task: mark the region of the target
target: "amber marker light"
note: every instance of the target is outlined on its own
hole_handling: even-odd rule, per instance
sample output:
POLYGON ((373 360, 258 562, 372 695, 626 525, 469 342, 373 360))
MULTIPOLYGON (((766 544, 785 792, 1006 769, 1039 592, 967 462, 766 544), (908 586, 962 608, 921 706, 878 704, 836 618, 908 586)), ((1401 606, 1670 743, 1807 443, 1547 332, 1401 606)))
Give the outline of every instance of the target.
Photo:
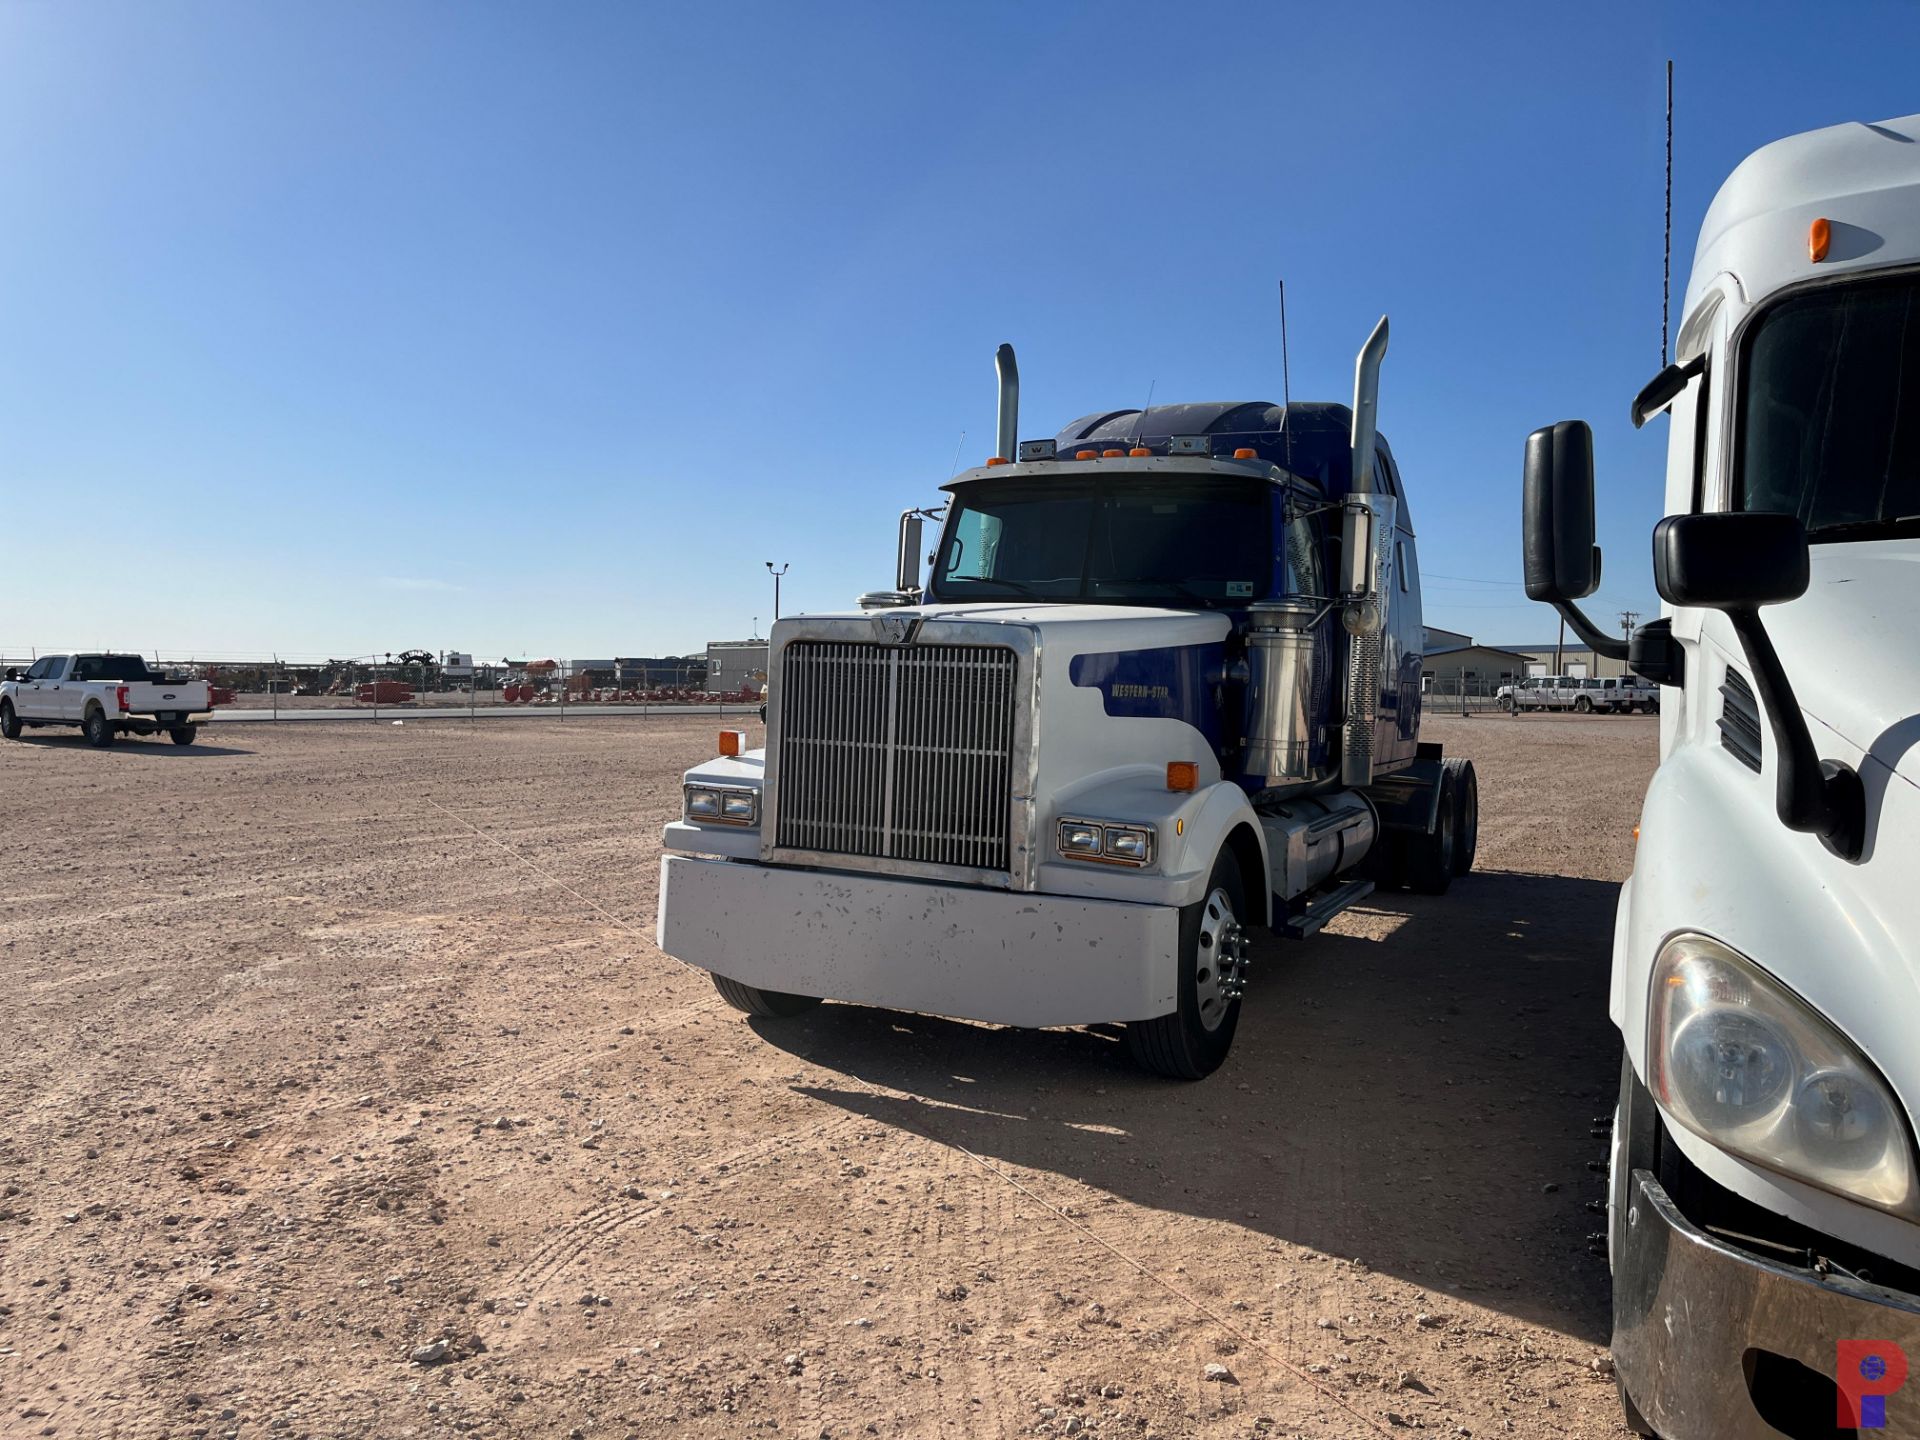
POLYGON ((1128 451, 1128 455, 1135 458, 1151 456, 1152 452, 1150 448, 1142 446, 1132 448, 1128 451))
POLYGON ((1169 791, 1180 792, 1191 792, 1197 788, 1198 768, 1196 763, 1175 761, 1167 763, 1166 772, 1166 786, 1169 791))
POLYGON ((735 729, 727 729, 719 732, 718 739, 719 754, 724 757, 737 757, 742 751, 745 732, 735 729))
POLYGON ((1240 447, 1233 452, 1233 458, 1237 460, 1257 459, 1257 452, 1254 448, 1240 447))
POLYGON ((1829 220, 1823 217, 1814 219, 1811 223, 1808 236, 1808 247, 1810 260, 1815 263, 1821 262, 1827 257, 1831 242, 1831 225, 1829 220))
POLYGON ((1076 452, 1075 458, 1079 460, 1089 460, 1097 458, 1097 451, 1090 449, 1084 449, 1076 452))
POLYGON ((988 458, 985 463, 989 467, 999 466, 1010 463, 1006 457, 996 455, 988 458))

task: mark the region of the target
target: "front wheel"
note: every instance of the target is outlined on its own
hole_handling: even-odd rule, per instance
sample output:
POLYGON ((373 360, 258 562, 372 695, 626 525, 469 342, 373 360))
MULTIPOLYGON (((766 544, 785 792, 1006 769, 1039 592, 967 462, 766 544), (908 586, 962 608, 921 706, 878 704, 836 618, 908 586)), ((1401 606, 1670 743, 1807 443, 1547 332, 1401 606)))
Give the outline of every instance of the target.
POLYGON ((716 990, 730 1006, 747 1014, 763 1018, 788 1018, 808 1011, 821 1003, 819 998, 754 987, 713 972, 712 979, 716 990))
POLYGON ((114 728, 103 710, 97 706, 87 711, 82 728, 84 737, 88 743, 96 748, 106 748, 113 743, 115 736, 114 728))
POLYGON ((16 740, 20 737, 23 727, 11 702, 0 702, 0 736, 8 740, 16 740))
POLYGON ((1577 713, 1585 714, 1590 713, 1593 707, 1591 700, 1585 696, 1580 696, 1574 701, 1573 708, 1577 713))
POLYGON ((181 726, 172 727, 169 731, 169 737, 175 745, 185 747, 193 744, 197 736, 197 726, 190 724, 181 726))
POLYGON ((1143 1067, 1170 1078, 1198 1080, 1215 1071, 1225 1059, 1234 1039, 1247 977, 1250 939, 1239 917, 1249 913, 1240 868, 1231 850, 1223 848, 1213 865, 1204 899, 1181 910, 1176 1012, 1149 1020, 1127 1023, 1126 1040, 1131 1057, 1143 1067))

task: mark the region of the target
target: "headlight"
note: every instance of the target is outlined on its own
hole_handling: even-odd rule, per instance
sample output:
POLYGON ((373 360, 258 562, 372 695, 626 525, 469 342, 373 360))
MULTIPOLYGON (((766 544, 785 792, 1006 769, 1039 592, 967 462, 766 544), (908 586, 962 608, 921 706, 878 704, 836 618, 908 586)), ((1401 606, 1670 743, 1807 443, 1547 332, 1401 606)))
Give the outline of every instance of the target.
POLYGON ((1888 1210, 1912 1211, 1915 1207, 1913 1151, 1899 1106, 1872 1063, 1805 1002, 1735 952, 1702 936, 1681 936, 1668 943, 1653 966, 1649 1070, 1655 1096, 1672 1119, 1723 1149, 1810 1183, 1888 1210))
POLYGON ((685 787, 685 818, 690 821, 750 826, 757 822, 758 792, 752 790, 689 785, 685 787))
POLYGON ((1058 823, 1057 842, 1060 853, 1066 858, 1137 867, 1148 865, 1153 857, 1153 830, 1145 827, 1064 818, 1058 823))

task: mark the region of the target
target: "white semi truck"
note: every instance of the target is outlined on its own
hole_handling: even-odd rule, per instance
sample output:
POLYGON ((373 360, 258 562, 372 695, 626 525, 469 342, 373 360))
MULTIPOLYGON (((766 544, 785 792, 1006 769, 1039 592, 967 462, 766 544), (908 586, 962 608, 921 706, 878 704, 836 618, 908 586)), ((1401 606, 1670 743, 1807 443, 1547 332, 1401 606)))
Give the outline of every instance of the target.
POLYGON ((1706 213, 1672 363, 1633 400, 1633 421, 1668 414, 1667 516, 1653 530, 1654 574, 1664 613, 1624 643, 1593 628, 1574 603, 1596 589, 1591 434, 1579 421, 1535 431, 1526 448, 1524 507, 1527 593, 1559 607, 1585 641, 1662 686, 1661 761, 1643 805, 1633 872, 1618 902, 1609 1006, 1625 1050, 1612 1153, 1610 1219, 1615 1368, 1629 1425, 1674 1440, 1920 1433, 1920 1385, 1905 1382, 1920 1357, 1920 809, 1920 116, 1813 131, 1764 147, 1735 169, 1706 213))
POLYGON ((1303 939, 1382 882, 1438 893, 1473 863, 1478 787, 1471 765, 1420 743, 1422 629, 1415 539, 1398 469, 1373 420, 1387 328, 1383 318, 1357 361, 1355 405, 1219 403, 1096 412, 1047 440, 1017 443, 1018 378, 1011 347, 1001 346, 998 454, 952 479, 930 578, 920 582, 921 511, 902 515, 895 589, 863 596, 860 612, 782 619, 771 631, 766 748, 723 756, 686 772, 684 816, 667 827, 657 930, 662 951, 710 971, 726 1000, 756 1016, 793 1015, 824 997, 1022 1027, 1122 1022, 1135 1058, 1169 1076, 1199 1078, 1220 1065, 1235 1035, 1256 926, 1303 939))

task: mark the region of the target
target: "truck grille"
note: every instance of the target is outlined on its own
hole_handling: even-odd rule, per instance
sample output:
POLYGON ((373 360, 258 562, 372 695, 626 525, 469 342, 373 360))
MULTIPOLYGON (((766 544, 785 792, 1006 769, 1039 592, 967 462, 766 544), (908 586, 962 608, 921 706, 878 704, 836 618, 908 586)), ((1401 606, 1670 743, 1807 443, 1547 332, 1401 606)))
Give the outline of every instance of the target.
POLYGON ((783 650, 780 673, 776 845, 810 851, 987 869, 1008 870, 1017 656, 1003 647, 794 641, 783 650))

